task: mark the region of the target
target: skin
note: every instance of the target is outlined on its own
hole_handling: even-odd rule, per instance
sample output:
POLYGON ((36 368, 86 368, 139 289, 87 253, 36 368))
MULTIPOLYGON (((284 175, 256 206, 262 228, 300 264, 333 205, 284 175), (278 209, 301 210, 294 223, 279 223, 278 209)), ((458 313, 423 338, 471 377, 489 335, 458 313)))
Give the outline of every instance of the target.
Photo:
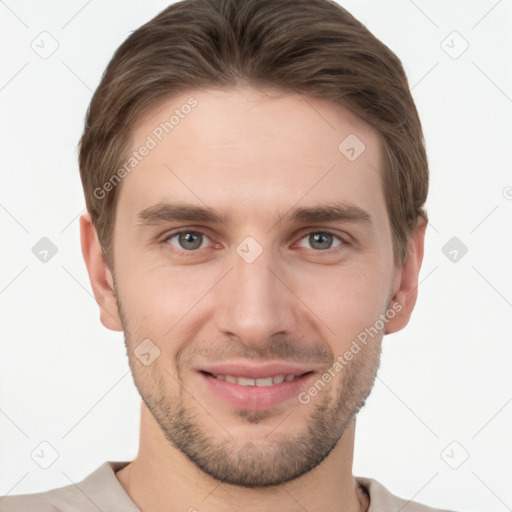
POLYGON ((147 114, 134 129, 133 148, 139 148, 155 128, 193 95, 199 104, 122 180, 114 229, 114 271, 106 265, 89 213, 80 216, 82 249, 103 326, 124 332, 131 370, 142 399, 139 453, 134 461, 115 475, 140 510, 162 511, 181 510, 235 511, 300 510, 330 512, 367 510, 369 502, 352 475, 355 417, 370 392, 379 363, 382 337, 405 327, 415 306, 426 224, 421 218, 409 241, 407 256, 401 267, 393 264, 391 231, 378 170, 382 170, 382 149, 378 133, 347 109, 324 100, 272 90, 241 89, 192 91, 168 100, 147 114), (208 390, 194 368, 209 362, 238 360, 300 362, 316 372, 302 390, 306 390, 348 349, 357 335, 372 325, 395 302, 402 308, 306 405, 294 397, 266 410, 243 410, 228 404, 208 390), (160 202, 179 201, 230 213, 229 223, 176 221, 141 226, 137 213, 160 202), (370 215, 371 223, 340 221, 292 224, 278 216, 298 207, 319 206, 339 200, 358 206, 370 215), (337 147, 350 134, 355 134, 367 147, 355 161, 349 161, 337 147), (147 367, 132 353, 147 338, 161 351, 158 357, 147 367), (235 251, 248 235, 254 238, 263 252, 250 264, 235 251), (191 250, 178 236, 166 239, 178 227, 199 234, 200 248, 191 250), (327 230, 335 235, 318 246, 312 236, 327 230))

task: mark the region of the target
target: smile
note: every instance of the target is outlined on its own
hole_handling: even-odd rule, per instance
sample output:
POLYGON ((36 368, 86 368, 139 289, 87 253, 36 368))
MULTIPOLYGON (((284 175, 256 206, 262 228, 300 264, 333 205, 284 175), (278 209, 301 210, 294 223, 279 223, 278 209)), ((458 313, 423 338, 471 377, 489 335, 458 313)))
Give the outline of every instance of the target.
POLYGON ((206 372, 204 372, 219 380, 224 380, 231 383, 236 384, 243 386, 260 386, 264 387, 271 386, 275 384, 280 384, 284 382, 289 382, 293 380, 300 375, 289 374, 291 375, 276 375, 271 377, 261 378, 255 378, 239 377, 231 375, 213 374, 206 372))
MULTIPOLYGON (((196 373, 200 378, 199 384, 208 397, 213 397, 236 409, 257 410, 262 410, 274 407, 285 402, 296 404, 296 397, 306 387, 308 382, 316 375, 315 371, 305 371, 288 369, 297 373, 284 373, 267 370, 250 368, 242 372, 242 367, 238 367, 238 372, 235 368, 231 368, 232 372, 220 373, 218 369, 215 373, 211 371, 200 370, 196 373), (232 375, 236 370, 237 375, 232 375)), ((206 399, 208 403, 210 398, 206 399)))

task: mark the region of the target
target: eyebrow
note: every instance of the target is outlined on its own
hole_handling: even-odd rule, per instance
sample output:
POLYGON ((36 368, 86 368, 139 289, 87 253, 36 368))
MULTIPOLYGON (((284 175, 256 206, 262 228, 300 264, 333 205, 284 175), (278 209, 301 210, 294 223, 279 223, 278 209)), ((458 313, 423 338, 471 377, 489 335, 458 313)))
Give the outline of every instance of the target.
MULTIPOLYGON (((145 226, 178 221, 197 222, 216 224, 229 224, 232 218, 231 214, 225 211, 218 212, 208 207, 204 207, 182 203, 159 203, 140 211, 137 215, 137 225, 145 226)), ((372 224, 372 219, 369 213, 356 205, 348 203, 329 203, 323 205, 308 207, 301 207, 293 209, 288 212, 280 214, 276 223, 286 220, 292 223, 296 223, 344 222, 364 224, 372 224)))

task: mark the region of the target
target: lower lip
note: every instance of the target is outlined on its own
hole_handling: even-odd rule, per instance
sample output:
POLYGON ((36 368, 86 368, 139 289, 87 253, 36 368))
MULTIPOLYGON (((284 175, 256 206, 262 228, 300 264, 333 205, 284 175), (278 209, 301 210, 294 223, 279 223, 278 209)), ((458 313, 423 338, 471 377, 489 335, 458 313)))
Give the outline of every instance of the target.
POLYGON ((212 392, 229 404, 237 408, 255 410, 263 410, 277 405, 293 397, 297 397, 306 382, 313 374, 313 372, 305 374, 291 381, 287 381, 269 386, 245 386, 219 379, 205 373, 199 372, 200 376, 212 392))

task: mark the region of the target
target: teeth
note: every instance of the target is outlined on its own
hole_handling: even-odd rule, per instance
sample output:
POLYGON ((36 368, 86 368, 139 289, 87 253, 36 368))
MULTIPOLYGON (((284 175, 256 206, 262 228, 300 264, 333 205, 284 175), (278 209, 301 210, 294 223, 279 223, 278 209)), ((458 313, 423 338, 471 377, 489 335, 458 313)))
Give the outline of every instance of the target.
POLYGON ((228 382, 238 384, 244 386, 261 386, 263 387, 281 383, 285 381, 287 382, 291 381, 295 379, 296 375, 279 375, 271 377, 254 379, 250 378, 241 377, 237 377, 229 375, 225 375, 215 374, 214 377, 220 380, 224 380, 228 382))
POLYGON ((255 384, 257 386, 270 386, 273 384, 273 380, 272 377, 267 377, 269 378, 260 378, 256 379, 255 384))
POLYGON ((237 378, 239 386, 240 385, 247 386, 255 386, 256 382, 255 383, 255 379, 246 378, 242 377, 237 378))

